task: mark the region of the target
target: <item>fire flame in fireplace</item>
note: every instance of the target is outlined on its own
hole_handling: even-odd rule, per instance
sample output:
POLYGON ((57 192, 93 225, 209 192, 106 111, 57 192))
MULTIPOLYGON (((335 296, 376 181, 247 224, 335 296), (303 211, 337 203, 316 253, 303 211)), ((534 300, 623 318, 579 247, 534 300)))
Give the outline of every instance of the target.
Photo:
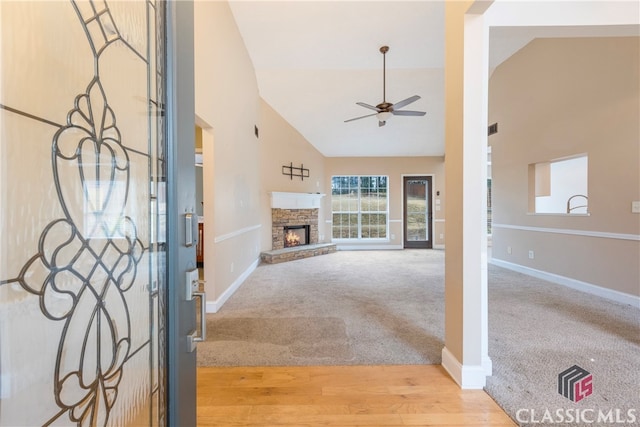
POLYGON ((290 230, 286 233, 285 237, 286 247, 289 247, 296 246, 300 245, 300 236, 290 230))

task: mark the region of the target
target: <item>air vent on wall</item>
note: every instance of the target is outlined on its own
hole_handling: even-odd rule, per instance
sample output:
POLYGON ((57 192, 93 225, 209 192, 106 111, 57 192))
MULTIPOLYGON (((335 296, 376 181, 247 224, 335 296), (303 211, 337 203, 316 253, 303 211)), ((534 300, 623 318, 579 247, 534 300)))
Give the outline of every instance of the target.
POLYGON ((493 124, 488 126, 488 135, 490 136, 498 132, 498 124, 496 123, 493 124))

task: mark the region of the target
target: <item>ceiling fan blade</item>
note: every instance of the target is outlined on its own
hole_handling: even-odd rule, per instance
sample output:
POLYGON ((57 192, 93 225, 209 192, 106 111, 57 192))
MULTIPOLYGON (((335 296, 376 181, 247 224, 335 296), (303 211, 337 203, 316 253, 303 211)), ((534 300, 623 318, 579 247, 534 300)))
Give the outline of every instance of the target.
POLYGON ((385 126, 386 122, 387 121, 379 121, 379 127, 385 126))
POLYGON ((367 104, 363 102, 357 102, 356 104, 361 106, 375 111, 378 112, 380 111, 380 109, 371 105, 367 104))
POLYGON ((403 107, 420 99, 420 96, 416 95, 415 95, 411 97, 393 104, 393 109, 398 109, 403 107))
POLYGON ((344 121, 345 123, 357 120, 368 117, 374 116, 378 113, 372 113, 374 114, 369 114, 367 115, 354 118, 350 119, 344 121))
POLYGON ((423 116, 427 113, 426 112, 416 111, 403 110, 397 111, 399 110, 395 110, 391 112, 393 115, 406 116, 423 116))

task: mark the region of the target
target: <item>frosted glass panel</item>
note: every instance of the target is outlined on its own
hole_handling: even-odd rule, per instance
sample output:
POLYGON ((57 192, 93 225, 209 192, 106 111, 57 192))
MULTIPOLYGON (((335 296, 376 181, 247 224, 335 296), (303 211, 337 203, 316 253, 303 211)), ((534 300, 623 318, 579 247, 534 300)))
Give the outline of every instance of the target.
POLYGON ((428 222, 428 201, 427 196, 429 192, 427 180, 415 179, 417 180, 406 180, 405 186, 406 196, 406 216, 407 220, 406 231, 407 235, 405 240, 409 241, 425 241, 429 240, 429 231, 427 226, 428 222))
POLYGON ((162 120, 164 56, 164 3, 153 1, 99 1, 79 0, 47 2, 0 1, 0 288, 0 425, 156 426, 165 424, 165 262, 164 124, 162 120))

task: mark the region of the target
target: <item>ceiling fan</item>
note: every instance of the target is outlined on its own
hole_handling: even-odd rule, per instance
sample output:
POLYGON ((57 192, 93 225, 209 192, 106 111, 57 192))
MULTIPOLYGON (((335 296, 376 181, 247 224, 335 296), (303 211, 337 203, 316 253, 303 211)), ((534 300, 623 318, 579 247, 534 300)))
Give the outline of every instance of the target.
POLYGON ((427 112, 403 110, 397 110, 421 98, 417 94, 394 104, 386 102, 386 54, 389 50, 389 46, 383 46, 379 49, 383 56, 383 102, 375 106, 370 105, 363 102, 357 102, 356 104, 376 112, 374 113, 346 120, 345 123, 368 117, 376 116, 380 127, 385 125, 387 120, 391 115, 406 116, 424 116, 427 112))

